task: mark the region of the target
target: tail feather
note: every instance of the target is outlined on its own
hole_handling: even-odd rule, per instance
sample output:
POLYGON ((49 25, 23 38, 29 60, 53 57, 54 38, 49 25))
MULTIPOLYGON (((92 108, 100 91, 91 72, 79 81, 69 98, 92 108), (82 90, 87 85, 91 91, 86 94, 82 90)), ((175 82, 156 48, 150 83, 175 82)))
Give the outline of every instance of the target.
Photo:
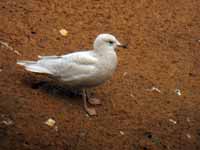
POLYGON ((39 73, 52 74, 52 72, 48 70, 48 69, 44 67, 39 65, 36 61, 17 61, 17 64, 20 65, 24 66, 27 71, 36 72, 34 73, 39 73))
POLYGON ((17 61, 17 64, 20 65, 24 66, 33 64, 37 64, 37 62, 35 61, 17 61))
POLYGON ((60 56, 55 56, 57 55, 49 56, 40 56, 39 54, 38 58, 41 59, 57 59, 62 57, 60 56))

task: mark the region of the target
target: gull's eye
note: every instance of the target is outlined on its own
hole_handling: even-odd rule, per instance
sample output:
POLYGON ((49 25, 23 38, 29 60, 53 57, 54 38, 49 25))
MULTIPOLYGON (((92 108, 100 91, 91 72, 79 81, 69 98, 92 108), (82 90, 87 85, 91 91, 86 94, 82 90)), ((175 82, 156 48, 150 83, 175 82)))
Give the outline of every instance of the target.
POLYGON ((109 45, 111 46, 115 43, 113 41, 108 41, 109 45))

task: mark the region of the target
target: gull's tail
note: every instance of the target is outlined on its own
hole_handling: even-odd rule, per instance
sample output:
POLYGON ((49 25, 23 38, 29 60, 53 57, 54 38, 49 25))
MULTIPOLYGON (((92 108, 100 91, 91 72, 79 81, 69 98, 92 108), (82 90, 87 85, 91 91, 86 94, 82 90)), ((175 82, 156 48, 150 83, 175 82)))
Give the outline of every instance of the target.
POLYGON ((45 68, 39 64, 38 63, 37 61, 17 61, 17 64, 25 67, 26 70, 29 71, 37 73, 38 73, 53 74, 46 68, 45 68))

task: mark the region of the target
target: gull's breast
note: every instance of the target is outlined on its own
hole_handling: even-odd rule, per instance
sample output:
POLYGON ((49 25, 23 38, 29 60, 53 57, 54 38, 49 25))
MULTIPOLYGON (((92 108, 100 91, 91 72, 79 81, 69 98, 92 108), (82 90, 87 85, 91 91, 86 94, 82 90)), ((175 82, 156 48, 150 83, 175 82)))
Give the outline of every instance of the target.
POLYGON ((115 52, 111 53, 109 53, 106 55, 99 58, 99 63, 97 65, 98 70, 95 79, 96 77, 96 81, 102 83, 111 78, 113 74, 116 69, 117 65, 117 57, 115 52))

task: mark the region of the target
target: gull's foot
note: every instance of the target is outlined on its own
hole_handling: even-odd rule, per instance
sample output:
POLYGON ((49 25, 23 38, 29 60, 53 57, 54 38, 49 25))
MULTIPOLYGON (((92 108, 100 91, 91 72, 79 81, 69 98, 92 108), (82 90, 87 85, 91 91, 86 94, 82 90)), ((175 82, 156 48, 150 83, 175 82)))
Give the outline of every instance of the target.
POLYGON ((95 105, 100 105, 101 104, 101 100, 96 98, 89 98, 88 101, 90 104, 95 105))
POLYGON ((94 116, 97 115, 96 110, 93 108, 85 108, 85 109, 90 116, 94 116))

